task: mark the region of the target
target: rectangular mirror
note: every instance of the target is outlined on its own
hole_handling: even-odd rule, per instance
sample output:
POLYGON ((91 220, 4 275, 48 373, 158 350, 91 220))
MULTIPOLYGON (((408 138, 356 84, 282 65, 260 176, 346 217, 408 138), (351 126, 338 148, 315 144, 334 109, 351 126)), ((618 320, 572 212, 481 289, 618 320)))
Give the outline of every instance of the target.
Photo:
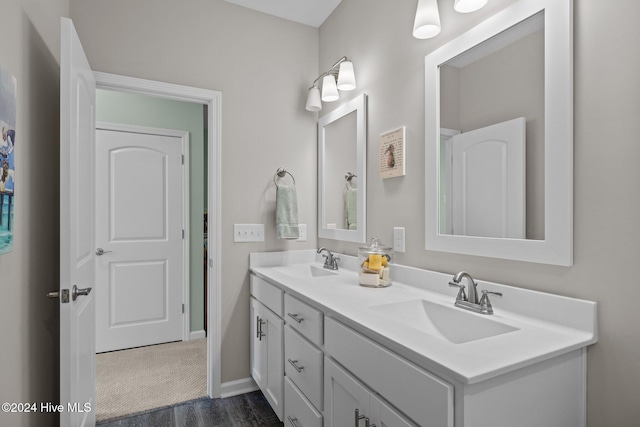
POLYGON ((521 0, 426 56, 425 60, 426 184, 426 249, 440 251, 561 265, 572 265, 573 146, 572 49, 571 0, 521 0))
POLYGON ((366 242, 366 95, 362 94, 318 119, 318 237, 361 243, 366 242))

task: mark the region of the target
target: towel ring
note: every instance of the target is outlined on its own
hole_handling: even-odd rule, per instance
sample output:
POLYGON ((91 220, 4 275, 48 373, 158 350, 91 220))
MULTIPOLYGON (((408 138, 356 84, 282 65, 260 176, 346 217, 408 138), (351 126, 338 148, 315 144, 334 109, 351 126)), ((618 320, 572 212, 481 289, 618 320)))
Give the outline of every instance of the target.
POLYGON ((354 179, 352 178, 357 178, 357 175, 354 174, 350 172, 347 172, 345 175, 345 189, 353 188, 357 188, 352 181, 354 179))
POLYGON ((294 176, 283 168, 278 168, 276 172, 276 174, 274 174, 273 180, 275 185, 278 186, 276 179, 276 177, 281 178, 285 177, 287 173, 292 178, 294 186, 295 184, 295 180, 294 176))

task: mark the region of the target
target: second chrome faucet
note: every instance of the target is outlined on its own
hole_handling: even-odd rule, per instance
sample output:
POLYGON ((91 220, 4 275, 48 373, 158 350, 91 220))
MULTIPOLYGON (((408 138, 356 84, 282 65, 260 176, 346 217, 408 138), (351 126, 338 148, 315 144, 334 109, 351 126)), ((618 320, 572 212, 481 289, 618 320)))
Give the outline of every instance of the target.
POLYGON ((449 286, 455 287, 459 289, 455 302, 455 306, 479 313, 484 314, 493 314, 493 309, 488 295, 490 294, 502 297, 502 293, 485 290, 481 290, 482 297, 478 300, 477 284, 468 272, 462 271, 453 276, 452 282, 449 282, 449 286), (464 277, 467 279, 466 292, 465 291, 465 285, 460 283, 464 277))

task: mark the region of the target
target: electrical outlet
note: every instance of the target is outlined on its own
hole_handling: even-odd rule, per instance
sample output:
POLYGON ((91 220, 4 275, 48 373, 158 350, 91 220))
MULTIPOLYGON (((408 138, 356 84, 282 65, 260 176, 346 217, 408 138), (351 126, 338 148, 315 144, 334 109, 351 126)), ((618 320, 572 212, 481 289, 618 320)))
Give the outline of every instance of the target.
POLYGON ((234 242, 264 242, 264 224, 234 224, 234 242))
POLYGON ((394 227, 393 232, 393 246, 394 252, 403 253, 405 252, 405 227, 394 227))
POLYGON ((298 224, 299 232, 299 238, 294 241, 300 241, 302 242, 307 241, 307 224, 298 224))

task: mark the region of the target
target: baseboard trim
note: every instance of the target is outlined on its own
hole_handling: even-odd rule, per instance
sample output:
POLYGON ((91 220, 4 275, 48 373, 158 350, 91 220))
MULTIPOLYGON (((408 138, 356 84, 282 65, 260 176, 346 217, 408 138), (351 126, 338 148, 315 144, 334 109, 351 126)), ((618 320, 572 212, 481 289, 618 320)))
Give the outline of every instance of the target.
POLYGON ((221 398, 231 397, 234 396, 259 390, 259 388, 251 376, 246 378, 237 380, 223 383, 221 385, 221 398))
POLYGON ((204 330, 200 330, 198 331, 191 331, 189 335, 189 340, 194 340, 199 339, 206 338, 206 333, 204 330))

